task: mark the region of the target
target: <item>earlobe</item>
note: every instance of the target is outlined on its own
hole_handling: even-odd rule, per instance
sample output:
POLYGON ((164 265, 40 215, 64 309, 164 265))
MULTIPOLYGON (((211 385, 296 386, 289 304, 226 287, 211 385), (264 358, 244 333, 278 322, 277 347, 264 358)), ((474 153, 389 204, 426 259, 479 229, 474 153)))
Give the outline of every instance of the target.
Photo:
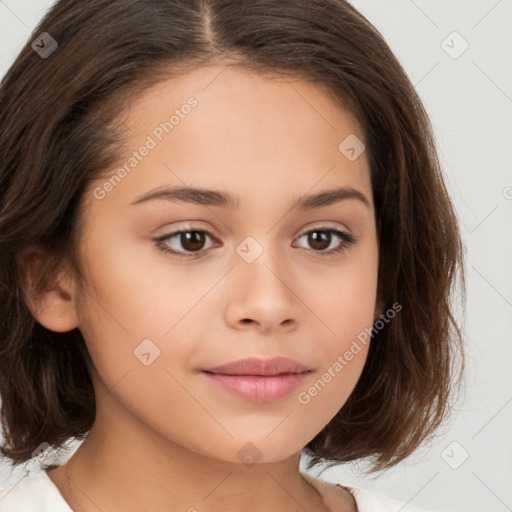
POLYGON ((44 271, 45 263, 49 260, 40 252, 32 252, 21 258, 26 286, 27 304, 34 318, 42 325, 51 331, 60 332, 67 332, 78 327, 78 317, 76 309, 75 292, 75 284, 67 265, 60 265, 53 271, 48 273, 40 290, 35 287, 44 271))

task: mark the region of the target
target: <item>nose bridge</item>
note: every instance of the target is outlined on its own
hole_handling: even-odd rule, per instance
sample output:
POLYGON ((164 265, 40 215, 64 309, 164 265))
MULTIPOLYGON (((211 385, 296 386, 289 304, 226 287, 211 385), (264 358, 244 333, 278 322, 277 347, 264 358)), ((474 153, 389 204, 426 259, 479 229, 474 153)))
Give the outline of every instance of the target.
POLYGON ((288 266, 285 260, 286 256, 270 234, 263 235, 257 234, 248 236, 240 242, 236 248, 237 256, 234 274, 236 280, 234 292, 231 296, 229 310, 231 323, 246 324, 248 320, 254 321, 266 330, 277 328, 280 324, 288 325, 291 320, 295 320, 297 315, 295 300, 295 295, 292 291, 293 286, 290 282, 290 272, 286 270, 288 266))
POLYGON ((277 275, 281 274, 286 266, 284 260, 285 256, 275 240, 272 240, 272 234, 249 235, 240 242, 236 248, 236 253, 241 261, 236 262, 244 282, 250 283, 254 286, 263 281, 265 285, 274 288, 274 284, 279 288, 283 286, 284 275, 279 279, 277 275))

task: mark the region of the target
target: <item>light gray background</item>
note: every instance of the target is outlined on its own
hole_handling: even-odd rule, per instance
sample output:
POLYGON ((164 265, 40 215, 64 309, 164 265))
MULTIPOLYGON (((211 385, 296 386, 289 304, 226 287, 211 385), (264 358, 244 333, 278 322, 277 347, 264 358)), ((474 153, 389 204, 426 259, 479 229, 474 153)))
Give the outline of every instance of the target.
MULTIPOLYGON (((460 218, 467 255, 468 298, 465 328, 468 349, 467 396, 455 412, 452 421, 431 445, 427 446, 393 469, 375 477, 365 478, 355 465, 330 469, 321 474, 323 479, 374 490, 420 507, 436 510, 501 512, 512 509, 512 389, 510 371, 512 349, 512 199, 512 0, 353 0, 353 4, 380 30, 410 76, 425 104, 434 125, 440 154, 449 188, 460 218), (455 58, 464 43, 454 30, 469 44, 468 50, 455 58), (467 453, 469 457, 456 469, 450 467, 459 465, 467 453)), ((0 0, 0 77, 4 74, 52 1, 46 0, 0 0)), ((20 479, 20 471, 12 473, 4 466, 0 474, 0 489, 20 479)))

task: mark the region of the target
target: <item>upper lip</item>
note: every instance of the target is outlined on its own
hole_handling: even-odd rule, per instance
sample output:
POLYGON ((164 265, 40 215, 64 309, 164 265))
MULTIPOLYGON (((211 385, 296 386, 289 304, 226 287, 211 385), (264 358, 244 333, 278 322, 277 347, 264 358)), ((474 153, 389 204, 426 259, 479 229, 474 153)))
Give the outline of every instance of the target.
POLYGON ((253 375, 268 376, 289 373, 302 373, 310 371, 309 368, 291 359, 284 357, 274 357, 266 359, 250 358, 239 360, 223 365, 204 369, 203 371, 219 374, 234 375, 253 375))

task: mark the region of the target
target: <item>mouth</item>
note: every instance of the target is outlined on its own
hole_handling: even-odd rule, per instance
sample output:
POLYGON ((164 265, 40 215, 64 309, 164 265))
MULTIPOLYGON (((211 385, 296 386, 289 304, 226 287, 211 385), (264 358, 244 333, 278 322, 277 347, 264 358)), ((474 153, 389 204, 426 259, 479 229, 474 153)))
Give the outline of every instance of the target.
POLYGON ((268 360, 253 358, 237 361, 224 365, 202 370, 208 381, 220 389, 250 401, 259 402, 268 402, 277 400, 288 396, 303 383, 306 377, 313 370, 288 358, 276 357, 268 360))

